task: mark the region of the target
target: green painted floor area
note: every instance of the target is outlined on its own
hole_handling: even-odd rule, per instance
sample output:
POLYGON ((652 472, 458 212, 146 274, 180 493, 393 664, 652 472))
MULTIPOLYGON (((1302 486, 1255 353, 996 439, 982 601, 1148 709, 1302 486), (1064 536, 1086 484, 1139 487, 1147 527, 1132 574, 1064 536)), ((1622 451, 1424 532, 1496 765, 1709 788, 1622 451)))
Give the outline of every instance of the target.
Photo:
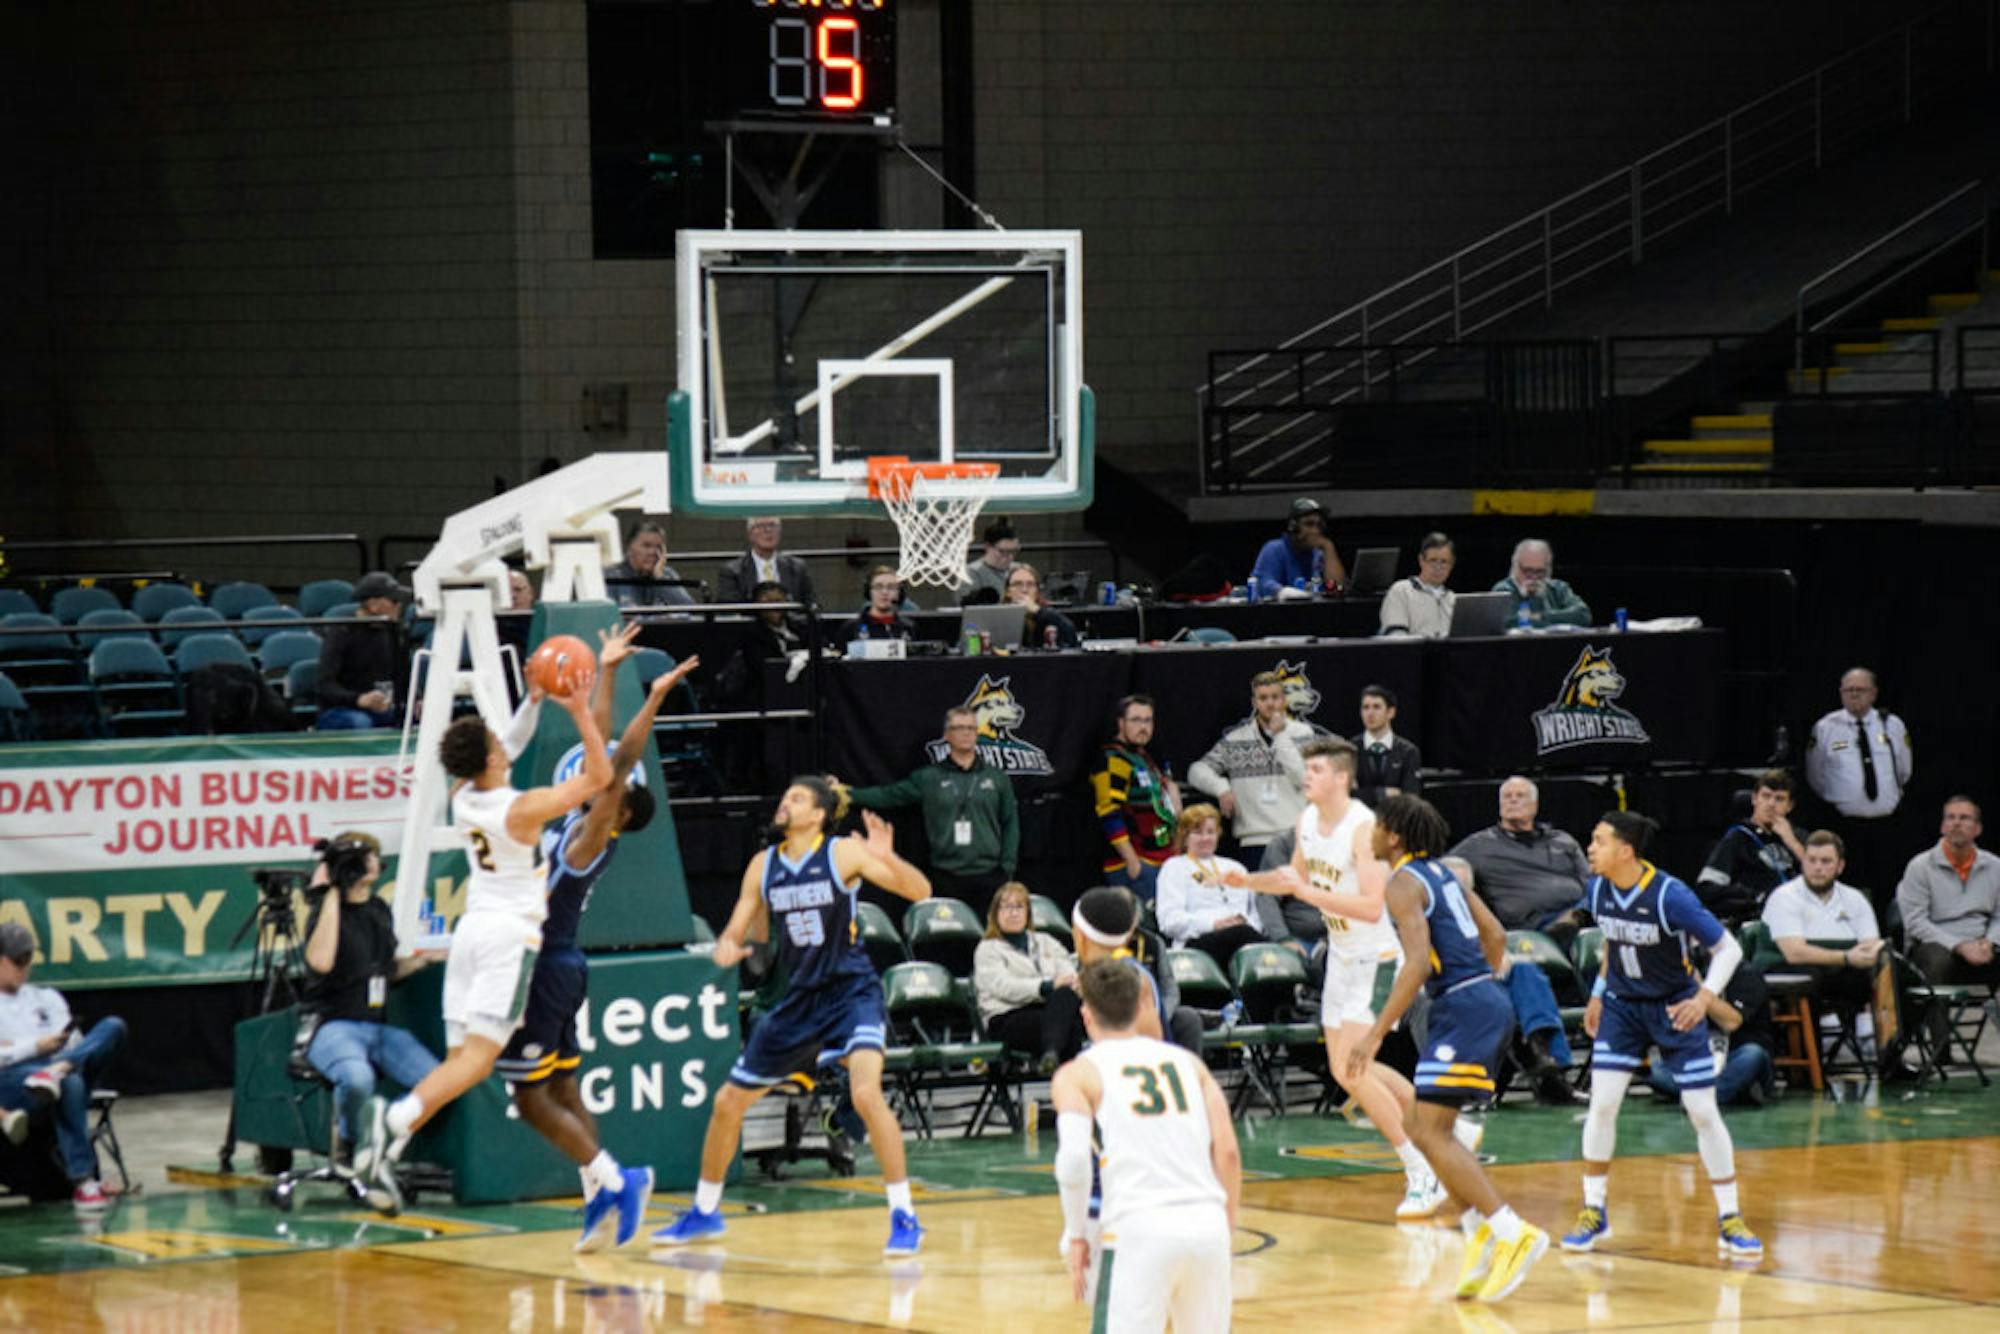
MULTIPOLYGON (((382 1219, 325 1186, 304 1188, 293 1213, 279 1213, 255 1187, 239 1187, 141 1195, 118 1203, 99 1219, 85 1220, 66 1204, 0 1208, 0 1275, 183 1261, 507 1232, 567 1232, 579 1225, 575 1201, 463 1208, 426 1196, 397 1220, 382 1219)), ((1957 1079, 1947 1088, 1870 1087, 1855 1101, 1792 1095, 1764 1109, 1729 1108, 1726 1115, 1739 1150, 1965 1137, 2000 1132, 2000 1089, 1957 1079)), ((909 1160, 921 1200, 1052 1193, 1053 1132, 1030 1138, 1018 1135, 912 1141, 909 1160)), ((1401 1170, 1375 1132, 1339 1119, 1296 1113, 1277 1121, 1262 1116, 1237 1124, 1250 1179, 1329 1176, 1401 1170)), ((751 1165, 724 1201, 727 1209, 781 1211, 879 1206, 880 1186, 864 1153, 859 1177, 834 1178, 812 1160, 790 1165, 783 1181, 769 1182, 751 1165)), ((1501 1164, 1574 1160, 1583 1109, 1544 1109, 1517 1100, 1489 1117, 1484 1152, 1501 1164)), ((1694 1134, 1678 1108, 1634 1095, 1620 1116, 1619 1157, 1693 1153, 1694 1134)), ((683 1197, 656 1196, 653 1227, 668 1220, 683 1197)))

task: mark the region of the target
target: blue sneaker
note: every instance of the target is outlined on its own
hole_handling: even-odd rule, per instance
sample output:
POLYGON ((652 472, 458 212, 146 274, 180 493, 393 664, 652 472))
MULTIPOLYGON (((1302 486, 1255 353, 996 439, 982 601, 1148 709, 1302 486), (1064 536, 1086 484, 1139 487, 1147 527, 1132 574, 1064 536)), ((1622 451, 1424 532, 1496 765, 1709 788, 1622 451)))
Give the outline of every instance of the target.
POLYGON ((654 1186, 654 1173, 651 1167, 639 1168, 627 1168, 623 1170, 624 1184, 616 1199, 618 1218, 615 1245, 622 1246, 632 1240, 643 1220, 654 1186))
POLYGON ((600 1186, 585 1203, 583 1219, 583 1232, 574 1249, 579 1253, 596 1253, 609 1247, 613 1234, 613 1225, 618 1222, 617 1207, 620 1201, 620 1194, 600 1186))
POLYGON ((1612 1235, 1606 1208, 1586 1204, 1580 1211, 1572 1230, 1561 1237, 1562 1250, 1573 1252, 1590 1252, 1598 1242, 1610 1239, 1612 1235))
POLYGON ((725 1229, 725 1223, 719 1211, 705 1212, 689 1206, 672 1223, 655 1231, 651 1240, 656 1244, 670 1246, 684 1245, 721 1235, 725 1229))
POLYGON ((1728 1259, 1750 1261, 1761 1260, 1764 1252, 1763 1243, 1749 1228, 1739 1213, 1731 1213, 1719 1219, 1719 1231, 1718 1244, 1719 1254, 1728 1259))
POLYGON ((910 1256, 918 1253, 924 1229, 920 1226, 914 1212, 894 1209, 891 1214, 891 1232, 883 1251, 886 1256, 910 1256))

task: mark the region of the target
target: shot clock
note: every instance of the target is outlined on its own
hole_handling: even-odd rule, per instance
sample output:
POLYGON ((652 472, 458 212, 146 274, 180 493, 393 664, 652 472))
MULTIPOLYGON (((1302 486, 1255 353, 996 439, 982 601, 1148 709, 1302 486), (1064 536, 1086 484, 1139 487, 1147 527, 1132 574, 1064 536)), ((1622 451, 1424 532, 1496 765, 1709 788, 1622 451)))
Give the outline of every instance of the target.
POLYGON ((734 15, 735 115, 746 118, 886 125, 893 123, 895 102, 895 0, 726 0, 739 11, 734 15))

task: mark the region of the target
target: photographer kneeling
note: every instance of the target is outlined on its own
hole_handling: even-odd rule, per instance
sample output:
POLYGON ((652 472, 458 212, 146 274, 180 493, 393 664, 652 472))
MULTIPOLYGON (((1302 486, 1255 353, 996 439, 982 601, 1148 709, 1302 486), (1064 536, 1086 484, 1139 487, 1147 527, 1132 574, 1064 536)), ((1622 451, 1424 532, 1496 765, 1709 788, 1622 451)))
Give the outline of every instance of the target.
POLYGON ((321 856, 307 891, 311 901, 304 951, 307 972, 301 1007, 305 1023, 314 1025, 307 1049, 307 1061, 334 1084, 343 1169, 350 1156, 365 1104, 374 1095, 378 1071, 406 1090, 414 1086, 440 1063, 409 1031, 384 1023, 389 986, 423 966, 423 958, 396 960, 396 938, 391 908, 374 890, 381 868, 378 840, 367 834, 348 832, 317 846, 321 856))

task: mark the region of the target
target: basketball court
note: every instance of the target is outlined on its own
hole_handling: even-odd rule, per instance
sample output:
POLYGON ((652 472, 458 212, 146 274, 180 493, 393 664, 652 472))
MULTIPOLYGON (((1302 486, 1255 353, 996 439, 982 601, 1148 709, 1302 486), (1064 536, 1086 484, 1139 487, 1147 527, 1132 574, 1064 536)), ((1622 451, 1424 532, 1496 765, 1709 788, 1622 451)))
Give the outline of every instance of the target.
MULTIPOLYGON (((914 1142, 910 1162, 926 1237, 920 1258, 890 1262, 878 1254, 886 1223, 867 1158, 857 1178, 817 1178, 802 1164, 785 1183, 732 1186, 724 1205, 731 1224, 720 1245, 576 1257, 576 1200, 468 1209, 421 1200, 395 1221, 354 1208, 323 1187, 287 1216, 264 1204, 254 1181, 143 1197, 117 1204, 92 1235, 62 1206, 0 1213, 0 1324, 29 1329, 774 1329, 1048 1330, 1085 1328, 1088 1312, 1070 1303, 1056 1247, 1052 1136, 914 1142)), ((2000 1091, 1957 1082, 1944 1091, 1850 1102, 1799 1097, 1731 1116, 1747 1215, 1769 1248, 1761 1266, 1738 1270, 1715 1258, 1713 1206, 1681 1113, 1635 1096, 1624 1114, 1610 1202, 1617 1236, 1601 1253, 1577 1257, 1551 1250, 1516 1295, 1494 1308, 1451 1301, 1462 1245, 1453 1227, 1391 1224, 1402 1174, 1373 1133, 1333 1118, 1259 1119, 1245 1139, 1246 1186, 1236 1239, 1235 1322, 1243 1329, 1439 1330, 1703 1329, 1805 1322, 1815 1329, 1989 1330, 2000 1317, 2000 1225, 1980 1184, 2000 1176, 2000 1091)), ((1552 1228, 1566 1225, 1578 1202, 1576 1114, 1518 1104, 1491 1116, 1485 1149, 1497 1184, 1527 1217, 1552 1228)), ((683 1201, 659 1196, 648 1226, 665 1224, 683 1201)))

